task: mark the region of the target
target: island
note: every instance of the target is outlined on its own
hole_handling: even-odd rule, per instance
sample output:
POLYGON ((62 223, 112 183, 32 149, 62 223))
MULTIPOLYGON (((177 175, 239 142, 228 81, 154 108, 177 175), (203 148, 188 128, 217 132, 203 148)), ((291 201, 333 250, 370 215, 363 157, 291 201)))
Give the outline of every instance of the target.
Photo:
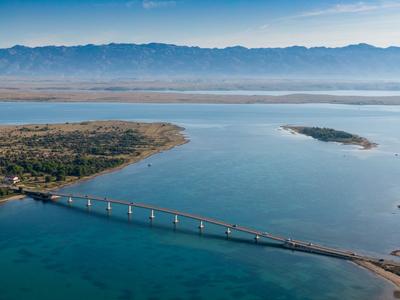
POLYGON ((365 150, 373 148, 377 146, 377 144, 372 142, 365 138, 360 136, 343 131, 341 131, 329 128, 298 126, 286 125, 281 127, 291 132, 305 135, 321 141, 328 142, 336 142, 347 145, 355 145, 360 146, 365 150))
POLYGON ((8 199, 19 195, 14 188, 10 190, 10 186, 44 189, 53 189, 101 174, 108 171, 117 169, 138 161, 161 151, 167 150, 187 142, 182 132, 183 128, 167 123, 144 123, 121 121, 87 121, 89 122, 54 124, 43 124, 8 126, 0 126, 0 199, 8 199))

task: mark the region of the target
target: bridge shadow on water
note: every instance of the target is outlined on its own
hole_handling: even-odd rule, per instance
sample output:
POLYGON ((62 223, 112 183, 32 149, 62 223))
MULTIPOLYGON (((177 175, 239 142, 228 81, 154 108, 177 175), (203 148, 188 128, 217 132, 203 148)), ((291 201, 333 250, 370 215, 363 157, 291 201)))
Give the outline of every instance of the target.
MULTIPOLYGON (((255 246, 263 246, 272 248, 288 250, 278 243, 265 241, 260 240, 256 242, 251 238, 232 236, 227 237, 222 234, 207 232, 205 228, 201 233, 197 226, 191 219, 192 224, 197 230, 182 227, 178 225, 176 226, 171 223, 169 225, 164 222, 146 221, 138 219, 134 219, 134 216, 129 216, 126 213, 124 218, 121 214, 114 214, 106 212, 94 211, 89 208, 80 206, 75 206, 59 201, 51 201, 42 203, 49 204, 71 210, 76 213, 104 220, 106 219, 115 223, 123 224, 128 227, 134 226, 138 226, 142 228, 155 229, 160 231, 169 232, 173 231, 177 233, 189 236, 194 236, 196 235, 203 238, 218 240, 223 241, 227 241, 255 246)), ((224 227, 216 225, 210 224, 208 225, 215 228, 217 227, 224 227)))

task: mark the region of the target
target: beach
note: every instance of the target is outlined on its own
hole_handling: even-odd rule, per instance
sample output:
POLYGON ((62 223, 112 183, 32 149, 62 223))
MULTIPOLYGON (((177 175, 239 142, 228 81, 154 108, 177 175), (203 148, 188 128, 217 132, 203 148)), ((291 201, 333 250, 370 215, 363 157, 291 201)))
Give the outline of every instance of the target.
POLYGON ((102 91, 78 91, 30 90, 20 90, 0 89, 0 100, 5 102, 9 101, 14 102, 83 102, 106 103, 174 103, 211 104, 307 104, 314 103, 360 105, 400 105, 400 96, 340 96, 325 94, 327 95, 303 94, 292 94, 276 96, 264 95, 234 95, 190 94, 174 92, 146 91, 120 91, 116 92, 102 91))
MULTIPOLYGON (((1 110, 3 122, 64 124, 67 120, 78 122, 107 118, 167 122, 183 126, 191 142, 176 150, 149 157, 149 161, 131 165, 119 171, 106 174, 63 188, 62 194, 90 194, 118 199, 128 199, 205 215, 297 238, 302 237, 315 243, 349 249, 361 253, 385 254, 390 249, 396 249, 396 235, 397 209, 392 205, 399 194, 386 188, 389 181, 394 183, 398 172, 396 156, 372 151, 355 151, 348 146, 338 151, 322 143, 315 143, 276 132, 279 125, 290 123, 325 125, 368 136, 390 151, 398 150, 397 137, 398 122, 383 117, 392 116, 398 112, 370 108, 331 106, 259 106, 150 105, 65 103, 4 103, 1 110), (377 127, 369 128, 372 110, 377 127), (383 167, 374 173, 365 170, 375 170, 377 162, 383 167), (286 183, 291 179, 290 190, 286 183), (319 116, 310 121, 309 116, 319 116), (329 123, 323 123, 327 115, 329 123), (305 117, 295 119, 300 114, 305 117)), ((97 290, 98 282, 118 284, 111 279, 105 281, 103 276, 118 265, 120 274, 125 278, 139 271, 147 278, 151 275, 158 284, 165 282, 164 277, 158 277, 168 260, 184 258, 182 264, 168 265, 168 276, 173 272, 174 276, 184 275, 173 288, 167 287, 167 294, 172 296, 178 287, 188 295, 196 285, 199 277, 204 278, 205 274, 218 274, 223 279, 213 288, 207 289, 207 293, 234 289, 227 284, 232 273, 240 275, 242 287, 255 299, 254 284, 261 288, 279 285, 278 294, 290 295, 291 291, 285 290, 286 285, 294 286, 305 299, 312 299, 313 295, 329 296, 334 294, 343 299, 379 299, 375 295, 393 292, 393 284, 348 262, 317 255, 300 254, 269 247, 259 247, 224 239, 222 232, 207 226, 207 232, 222 236, 221 239, 199 238, 197 234, 176 234, 180 231, 197 231, 197 225, 181 219, 177 231, 170 230, 171 221, 158 214, 153 227, 149 230, 148 211, 136 210, 132 222, 126 222, 125 208, 113 207, 112 217, 105 215, 103 205, 94 205, 88 214, 85 204, 77 201, 71 206, 64 207, 61 203, 47 205, 39 201, 14 201, 3 206, 2 237, 11 246, 3 251, 3 264, 8 273, 2 280, 8 284, 19 281, 23 285, 28 281, 31 285, 32 278, 25 275, 31 268, 29 262, 18 263, 21 256, 37 265, 34 271, 52 277, 65 266, 65 271, 75 275, 71 289, 59 287, 60 292, 79 291, 79 280, 90 272, 95 275, 85 285, 97 290), (88 265, 82 270, 80 261, 75 258, 90 252, 88 265), (105 264, 109 251, 122 259, 105 264), (23 235, 28 247, 10 237, 23 235), (26 248, 34 255, 26 257, 19 253, 26 248), (23 214, 22 223, 15 224, 16 214, 23 214), (40 260, 51 258, 50 267, 40 260), (59 250, 56 245, 68 245, 59 250), (18 274, 11 273, 17 266, 18 274), (132 259, 132 253, 141 259, 132 259), (100 260, 103 269, 97 268, 100 260), (64 241, 65 232, 70 234, 64 241)), ((136 293, 153 287, 135 278, 136 293)), ((31 293, 41 293, 40 284, 36 284, 31 293)))
MULTIPOLYGON (((188 142, 188 140, 181 132, 185 129, 172 124, 160 123, 147 123, 112 121, 100 121, 96 122, 81 122, 85 126, 85 130, 94 130, 105 127, 113 128, 118 125, 120 130, 134 128, 149 138, 155 141, 155 144, 149 147, 142 147, 133 155, 124 155, 125 162, 115 167, 108 168, 99 172, 86 176, 74 177, 70 177, 65 181, 52 182, 50 187, 46 186, 40 185, 40 189, 50 190, 54 190, 94 178, 94 177, 119 170, 129 165, 145 159, 152 155, 165 151, 188 142)), ((57 134, 61 132, 67 133, 76 131, 78 124, 54 124, 50 125, 51 129, 57 134)), ((43 125, 22 125, 18 126, 25 131, 34 130, 35 134, 40 130, 43 125)), ((12 126, 1 126, 0 133, 4 135, 8 134, 18 127, 12 126)), ((0 201, 0 203, 8 200, 19 199, 23 198, 23 195, 13 194, 8 197, 3 197, 0 201)), ((18 184, 14 186, 33 188, 24 184, 18 184)))
POLYGON ((352 261, 362 267, 389 281, 395 285, 396 287, 400 288, 400 276, 386 270, 370 262, 357 260, 352 261))

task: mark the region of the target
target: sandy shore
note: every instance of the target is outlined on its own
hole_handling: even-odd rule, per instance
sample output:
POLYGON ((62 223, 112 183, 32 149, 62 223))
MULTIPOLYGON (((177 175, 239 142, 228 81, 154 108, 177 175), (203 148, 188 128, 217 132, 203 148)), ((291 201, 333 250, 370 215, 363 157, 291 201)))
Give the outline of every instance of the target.
POLYGON ((124 168, 130 165, 141 161, 151 156, 171 149, 189 142, 189 141, 186 137, 179 142, 175 143, 169 143, 169 144, 154 150, 144 151, 138 156, 134 158, 131 159, 125 163, 117 167, 105 170, 101 172, 88 176, 83 177, 76 180, 71 181, 67 183, 57 186, 47 190, 51 191, 56 190, 65 187, 69 186, 92 179, 99 176, 110 173, 115 172, 124 168))
POLYGON ((281 96, 257 95, 221 95, 199 94, 188 94, 169 92, 153 92, 131 91, 127 92, 91 91, 72 91, 36 90, 22 90, 0 89, 0 101, 7 102, 88 102, 135 103, 181 103, 204 104, 299 104, 316 103, 339 104, 366 105, 400 105, 400 96, 379 96, 374 97, 370 96, 338 96, 328 95, 302 94, 293 94, 281 96))
POLYGON ((400 258, 400 250, 395 250, 390 253, 390 254, 394 256, 399 256, 400 258))
MULTIPOLYGON (((54 187, 45 189, 40 189, 42 190, 53 191, 82 182, 87 181, 99 176, 110 173, 115 172, 124 168, 130 165, 138 162, 158 153, 160 153, 181 145, 186 143, 189 141, 187 140, 179 144, 172 145, 168 148, 155 150, 156 151, 148 151, 145 153, 143 153, 136 158, 129 161, 117 167, 105 170, 101 172, 88 176, 87 176, 58 185, 54 187)), ((6 198, 0 199, 0 204, 8 201, 15 200, 19 200, 27 196, 24 195, 18 195, 18 194, 6 198)))
POLYGON ((25 195, 15 194, 17 195, 12 195, 12 196, 0 199, 0 204, 3 203, 4 203, 11 200, 19 200, 25 197, 25 195))
POLYGON ((362 267, 371 271, 377 275, 393 283, 396 287, 400 288, 400 276, 397 275, 391 272, 384 270, 384 269, 369 262, 357 260, 353 261, 353 262, 362 267))
MULTIPOLYGON (((319 138, 303 132, 303 129, 312 129, 312 127, 304 126, 300 126, 284 125, 280 127, 280 128, 289 132, 292 134, 298 134, 310 137, 316 140, 318 140, 324 142, 332 142, 337 143, 343 145, 350 145, 359 146, 361 150, 369 150, 378 146, 378 144, 370 141, 368 139, 352 134, 353 138, 346 140, 341 139, 335 140, 330 140, 326 141, 319 138)), ((331 130, 335 130, 333 129, 328 129, 331 130)), ((351 133, 346 133, 349 134, 351 133)))
MULTIPOLYGON (((180 145, 187 143, 188 139, 181 134, 174 139, 170 139, 168 143, 158 148, 144 151, 137 156, 129 160, 125 163, 117 167, 110 169, 108 169, 90 176, 80 178, 66 183, 62 183, 47 190, 55 190, 97 177, 98 176, 119 170, 129 165, 143 160, 153 155, 173 148, 180 145)), ((384 270, 384 269, 369 262, 361 261, 353 261, 358 265, 393 283, 395 286, 400 288, 400 276, 388 271, 384 270)), ((7 198, 1 199, 0 204, 7 201, 21 199, 25 197, 24 195, 14 195, 7 198)), ((164 131, 160 134, 166 134, 164 131)))
POLYGON ((199 78, 139 79, 92 79, 40 78, 16 78, 4 76, 0 77, 0 101, 70 102, 110 102, 133 103, 193 103, 216 104, 284 104, 321 103, 344 104, 373 105, 400 105, 400 96, 338 96, 330 95, 330 91, 340 90, 347 91, 355 90, 366 91, 372 90, 385 91, 400 91, 400 82, 374 81, 354 81, 310 79, 236 78, 199 78), (267 95, 251 95, 252 91, 285 91, 286 95, 275 96, 267 95), (205 91, 216 91, 217 94, 200 94, 205 91), (325 95, 312 93, 312 91, 324 91, 325 95), (249 95, 241 95, 240 91, 248 91, 249 95), (218 94, 221 91, 230 91, 230 94, 218 94), (193 91, 190 95, 179 91, 193 91), (232 95, 235 90, 238 94, 232 95))
MULTIPOLYGON (((167 142, 161 146, 151 148, 151 149, 142 150, 138 156, 130 156, 126 162, 114 168, 107 169, 92 175, 74 179, 67 182, 60 182, 50 188, 41 188, 41 190, 45 190, 52 191, 81 182, 89 180, 101 175, 117 171, 126 167, 129 165, 136 163, 158 153, 166 151, 189 142, 189 139, 182 134, 184 128, 176 126, 172 124, 167 124, 164 126, 165 123, 139 123, 141 124, 145 124, 146 128, 146 135, 155 138, 163 138, 167 139, 167 142)), ((11 200, 21 199, 25 197, 24 195, 15 194, 0 200, 0 204, 11 200)), ((107 122, 111 124, 115 122, 115 121, 103 121, 102 124, 107 124, 107 122)), ((69 126, 71 127, 63 130, 74 130, 73 126, 69 126)), ((97 123, 96 122, 92 122, 94 127, 97 123)), ((58 126, 56 124, 52 126, 58 126)), ((6 130, 7 126, 5 126, 6 130)))
POLYGON ((366 91, 374 90, 381 91, 400 91, 400 81, 338 80, 309 79, 255 78, 193 78, 189 77, 179 78, 154 78, 128 79, 88 79, 20 77, 0 76, 0 101, 27 101, 76 102, 114 102, 137 103, 224 103, 228 104, 249 103, 323 103, 400 105, 400 96, 332 96, 330 91, 342 90, 347 91, 355 90, 366 91), (285 91, 288 95, 283 96, 251 95, 252 91, 285 91), (229 91, 233 94, 238 90, 238 95, 220 95, 201 94, 202 91, 229 91), (317 95, 312 93, 316 91, 324 91, 325 95, 317 95), (248 91, 249 95, 241 95, 240 91, 248 91), (193 91, 190 95, 179 91, 193 91))

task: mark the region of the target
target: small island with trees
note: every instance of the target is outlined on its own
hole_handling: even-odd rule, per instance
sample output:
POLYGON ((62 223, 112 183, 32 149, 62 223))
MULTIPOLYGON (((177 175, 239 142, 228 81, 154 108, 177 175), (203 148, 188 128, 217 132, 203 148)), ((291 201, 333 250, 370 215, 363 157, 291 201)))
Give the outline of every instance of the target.
POLYGON ((136 162, 158 152, 166 150, 185 143, 186 139, 182 133, 183 128, 167 123, 144 123, 120 121, 97 121, 91 122, 56 124, 0 126, 0 184, 0 199, 8 198, 16 195, 15 190, 9 189, 6 180, 10 177, 17 177, 19 181, 17 185, 21 187, 48 189, 56 188, 61 186, 136 162))
POLYGON ((372 142, 365 138, 360 136, 343 131, 341 131, 329 128, 298 126, 286 125, 281 127, 291 132, 305 135, 321 141, 328 142, 336 142, 347 145, 354 145, 361 146, 365 150, 373 148, 377 146, 377 144, 372 142))

